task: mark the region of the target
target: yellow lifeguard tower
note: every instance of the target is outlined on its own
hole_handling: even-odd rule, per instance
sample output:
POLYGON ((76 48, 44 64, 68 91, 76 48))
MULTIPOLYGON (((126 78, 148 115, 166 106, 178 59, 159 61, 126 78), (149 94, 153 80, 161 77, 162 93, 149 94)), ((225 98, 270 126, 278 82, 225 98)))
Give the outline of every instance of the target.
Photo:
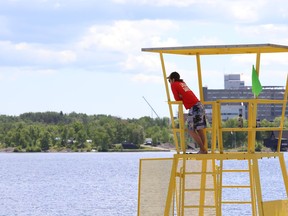
POLYGON ((261 53, 288 53, 288 46, 269 44, 249 44, 245 45, 192 46, 183 47, 143 48, 141 51, 158 53, 160 57, 171 120, 176 150, 173 158, 140 159, 139 176, 138 205, 138 216, 164 216, 211 215, 222 216, 222 206, 228 204, 238 207, 245 205, 249 207, 248 215, 259 216, 272 216, 279 215, 288 216, 288 177, 283 154, 280 149, 286 109, 288 92, 288 81, 286 77, 286 88, 282 100, 259 99, 255 97, 250 99, 232 99, 212 101, 204 101, 200 57, 207 55, 253 54, 256 54, 256 71, 259 76, 260 59, 261 53), (204 105, 212 105, 212 126, 206 129, 205 133, 211 135, 211 146, 208 154, 186 154, 185 129, 183 106, 181 102, 172 101, 170 96, 164 59, 165 54, 192 56, 196 57, 198 80, 200 99, 204 105), (265 158, 276 158, 278 162, 277 168, 281 170, 283 180, 279 179, 286 191, 285 199, 262 201, 261 178, 258 161, 265 158), (241 128, 223 128, 221 124, 221 104, 230 103, 242 103, 248 103, 248 126, 241 128), (282 114, 279 127, 256 127, 257 104, 282 104, 282 114), (224 151, 223 144, 223 132, 248 132, 247 152, 230 152, 224 151), (279 131, 277 152, 255 152, 255 140, 257 131, 279 131), (224 189, 235 189, 238 197, 242 190, 248 190, 248 199, 244 200, 223 200, 223 193, 224 189), (229 178, 229 174, 241 173, 241 178, 248 179, 244 185, 223 184, 225 178, 229 178), (224 164, 234 159, 242 164, 239 169, 230 169, 224 164), (179 124, 175 124, 173 108, 178 107, 179 124))

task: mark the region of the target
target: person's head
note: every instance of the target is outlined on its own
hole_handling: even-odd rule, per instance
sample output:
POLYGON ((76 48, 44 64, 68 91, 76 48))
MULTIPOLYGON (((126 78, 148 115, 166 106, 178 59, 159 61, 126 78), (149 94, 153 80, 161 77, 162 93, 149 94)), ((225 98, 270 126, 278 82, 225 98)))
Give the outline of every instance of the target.
POLYGON ((180 81, 184 81, 180 79, 180 76, 178 72, 175 71, 171 73, 167 78, 169 82, 180 81))

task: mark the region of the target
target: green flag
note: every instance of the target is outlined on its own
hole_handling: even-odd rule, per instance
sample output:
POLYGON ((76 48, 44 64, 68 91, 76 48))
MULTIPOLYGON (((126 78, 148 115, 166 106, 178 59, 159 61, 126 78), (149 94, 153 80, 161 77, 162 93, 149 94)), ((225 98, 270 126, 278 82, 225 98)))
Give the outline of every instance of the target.
POLYGON ((259 80, 258 76, 254 67, 254 64, 252 67, 252 91, 257 98, 258 96, 262 91, 262 86, 259 80))

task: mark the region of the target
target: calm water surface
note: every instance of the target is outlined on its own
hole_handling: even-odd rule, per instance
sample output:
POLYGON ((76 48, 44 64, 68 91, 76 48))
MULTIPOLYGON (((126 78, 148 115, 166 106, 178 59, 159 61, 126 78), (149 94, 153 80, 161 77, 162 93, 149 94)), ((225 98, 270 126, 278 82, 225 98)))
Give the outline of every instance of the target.
MULTIPOLYGON (((137 216, 138 177, 139 165, 139 159, 144 158, 173 157, 172 153, 164 152, 162 153, 47 153, 33 153, 29 154, 5 153, 0 154, 0 216, 93 216, 137 216)), ((281 171, 272 165, 279 162, 274 159, 267 159, 259 162, 262 182, 262 191, 264 200, 280 199, 285 197, 285 192, 284 188, 277 183, 282 181, 281 171)), ((242 176, 238 174, 233 177, 226 178, 226 184, 242 183, 245 184, 242 176)), ((232 206, 223 207, 223 215, 240 215, 239 211, 232 206)), ((243 166, 243 164, 236 161, 230 161, 226 164, 229 168, 243 166)), ((223 198, 228 199, 236 195, 234 191, 224 191, 223 198)), ((250 215, 250 211, 246 211, 244 206, 241 215, 250 215)), ((288 162, 288 156, 285 152, 286 167, 288 162)), ((243 193, 238 193, 239 198, 243 198, 243 193)), ((249 191, 247 191, 247 195, 249 198, 249 191)))

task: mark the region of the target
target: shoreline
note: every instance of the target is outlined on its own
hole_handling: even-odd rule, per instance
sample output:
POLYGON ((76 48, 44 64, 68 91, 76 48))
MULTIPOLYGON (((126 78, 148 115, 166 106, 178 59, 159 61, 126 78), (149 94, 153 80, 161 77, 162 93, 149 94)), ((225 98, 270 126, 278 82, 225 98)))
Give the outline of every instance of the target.
MULTIPOLYGON (((176 148, 173 145, 169 144, 170 145, 165 144, 163 145, 157 146, 153 146, 141 145, 141 149, 110 149, 107 151, 99 151, 92 149, 91 151, 89 150, 83 150, 79 149, 78 151, 74 151, 71 149, 63 149, 55 150, 57 149, 52 149, 48 151, 39 151, 35 152, 25 151, 15 151, 13 147, 4 148, 0 149, 0 153, 113 153, 120 152, 118 153, 124 152, 122 153, 137 152, 176 152, 176 148)), ((245 152, 245 149, 241 148, 240 148, 232 149, 227 149, 223 150, 226 152, 245 152)), ((269 148, 265 147, 259 152, 274 152, 269 148)), ((191 152, 196 152, 200 149, 194 148, 190 149, 187 149, 186 153, 191 152)), ((283 152, 288 152, 286 151, 280 151, 283 152)))
POLYGON ((110 153, 117 152, 121 153, 121 152, 125 153, 130 152, 170 152, 177 151, 174 149, 156 148, 155 146, 155 150, 154 148, 133 149, 129 149, 113 150, 113 149, 106 151, 98 151, 94 150, 90 151, 80 151, 82 150, 77 151, 73 151, 70 149, 64 149, 57 151, 58 150, 42 151, 35 152, 25 151, 14 151, 14 148, 6 148, 0 149, 0 153, 20 153, 18 154, 25 153, 110 153))

